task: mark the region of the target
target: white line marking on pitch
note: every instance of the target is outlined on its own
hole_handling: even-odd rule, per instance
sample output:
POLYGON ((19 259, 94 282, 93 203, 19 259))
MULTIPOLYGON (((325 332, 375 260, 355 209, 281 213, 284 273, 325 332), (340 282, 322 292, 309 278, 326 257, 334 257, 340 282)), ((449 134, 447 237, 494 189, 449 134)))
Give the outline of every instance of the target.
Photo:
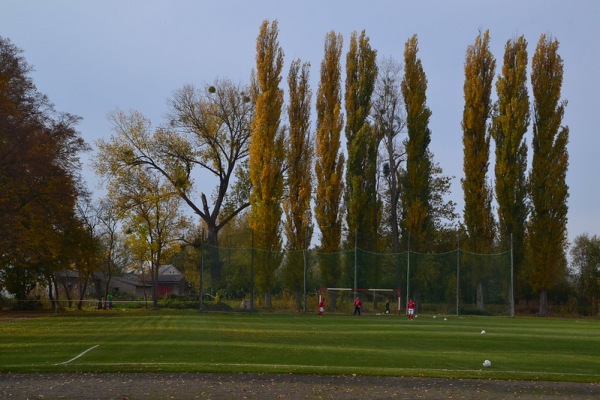
POLYGON ((55 365, 64 365, 69 363, 81 357, 87 353, 88 352, 100 346, 99 344, 94 346, 84 351, 75 357, 65 362, 54 364, 55 365))

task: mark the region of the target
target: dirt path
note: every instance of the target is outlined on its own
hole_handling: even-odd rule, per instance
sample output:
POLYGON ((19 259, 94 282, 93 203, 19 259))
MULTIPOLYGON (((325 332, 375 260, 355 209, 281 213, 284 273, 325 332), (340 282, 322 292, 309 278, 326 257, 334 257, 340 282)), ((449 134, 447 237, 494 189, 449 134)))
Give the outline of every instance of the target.
POLYGON ((89 399, 114 400, 191 399, 406 399, 591 399, 600 399, 600 384, 556 383, 550 382, 500 381, 456 379, 344 376, 286 375, 260 374, 146 374, 0 374, 0 399, 89 399))

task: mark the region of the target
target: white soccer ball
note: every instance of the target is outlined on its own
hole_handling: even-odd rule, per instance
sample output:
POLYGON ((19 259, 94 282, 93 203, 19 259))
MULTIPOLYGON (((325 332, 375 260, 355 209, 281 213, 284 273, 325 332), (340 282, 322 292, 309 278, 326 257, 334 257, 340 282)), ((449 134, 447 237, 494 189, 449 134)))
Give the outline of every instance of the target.
POLYGON ((481 334, 485 334, 486 332, 487 331, 483 330, 482 329, 481 334))
POLYGON ((444 318, 444 321, 447 321, 447 318, 444 318))
POLYGON ((434 314, 433 318, 435 319, 436 317, 434 314))
POLYGON ((483 367, 491 367, 491 361, 487 360, 486 359, 483 363, 483 367))

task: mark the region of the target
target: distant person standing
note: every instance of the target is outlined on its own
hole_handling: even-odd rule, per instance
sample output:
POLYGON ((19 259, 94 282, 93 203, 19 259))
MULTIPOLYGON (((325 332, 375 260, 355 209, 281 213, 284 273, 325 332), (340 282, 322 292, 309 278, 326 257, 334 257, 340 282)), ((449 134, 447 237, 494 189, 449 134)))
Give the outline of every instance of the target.
POLYGON ((112 305, 113 300, 113 296, 110 292, 107 296, 108 306, 109 309, 112 309, 113 303, 112 305))
POLYGON ((361 314, 361 310, 362 302, 360 298, 358 296, 354 301, 354 314, 355 316, 358 312, 359 317, 361 314))
POLYGON ((387 299, 385 305, 385 314, 390 314, 391 310, 390 309, 390 301, 391 300, 387 299))
POLYGON ((324 300, 325 299, 321 298, 318 305, 319 309, 318 315, 321 316, 324 314, 324 300))
POLYGON ((407 317, 409 320, 413 320, 414 319, 415 305, 414 301, 411 298, 407 304, 407 317))

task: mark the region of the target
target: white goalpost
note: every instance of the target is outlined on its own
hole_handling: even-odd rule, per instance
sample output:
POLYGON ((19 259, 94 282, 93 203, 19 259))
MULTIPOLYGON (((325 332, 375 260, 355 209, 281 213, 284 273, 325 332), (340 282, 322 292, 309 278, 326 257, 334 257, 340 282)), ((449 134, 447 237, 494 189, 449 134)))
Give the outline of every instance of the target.
MULTIPOLYGON (((396 301, 396 312, 399 316, 401 314, 402 306, 401 291, 400 289, 378 288, 353 288, 331 287, 329 288, 322 288, 319 292, 319 304, 321 304, 323 297, 326 293, 336 292, 347 296, 351 294, 353 299, 361 295, 367 295, 372 301, 374 310, 378 293, 387 299, 393 297, 396 301)), ((394 312, 390 306, 389 314, 390 313, 394 312)))

